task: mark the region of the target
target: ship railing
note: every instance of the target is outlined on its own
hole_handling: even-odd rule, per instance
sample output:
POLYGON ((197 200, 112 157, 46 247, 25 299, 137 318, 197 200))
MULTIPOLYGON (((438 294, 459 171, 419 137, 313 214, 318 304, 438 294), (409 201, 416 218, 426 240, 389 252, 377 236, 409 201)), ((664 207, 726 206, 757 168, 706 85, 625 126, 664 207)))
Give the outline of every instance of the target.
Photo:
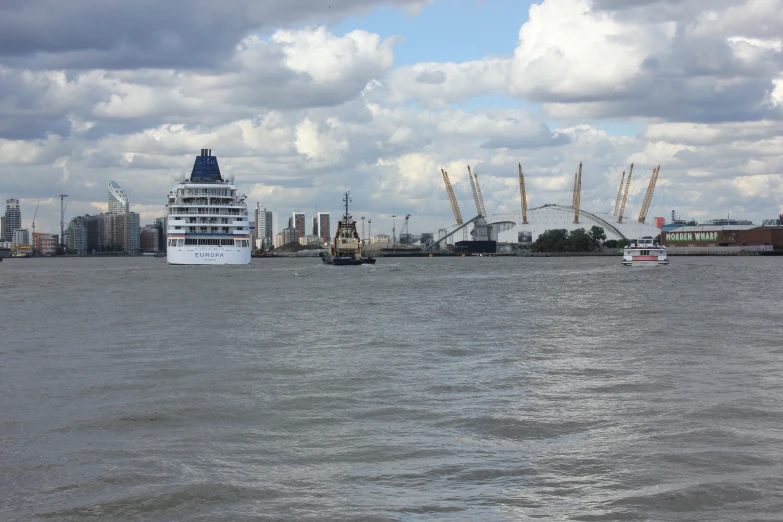
POLYGON ((196 210, 179 210, 172 208, 170 215, 203 215, 230 216, 245 216, 249 214, 245 211, 216 210, 204 210, 200 211, 196 210))

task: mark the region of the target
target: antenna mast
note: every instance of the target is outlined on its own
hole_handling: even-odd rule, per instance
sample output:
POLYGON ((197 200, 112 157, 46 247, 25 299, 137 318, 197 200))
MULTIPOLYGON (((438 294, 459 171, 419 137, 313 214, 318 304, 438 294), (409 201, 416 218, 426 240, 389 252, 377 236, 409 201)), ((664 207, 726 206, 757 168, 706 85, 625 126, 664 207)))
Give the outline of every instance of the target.
POLYGON ((581 198, 582 172, 582 164, 580 161, 578 172, 578 176, 576 182, 574 197, 574 213, 575 211, 574 223, 577 224, 579 223, 579 218, 581 198))
POLYGON ((61 202, 61 209, 60 232, 60 243, 64 250, 65 249, 64 230, 64 225, 65 203, 65 198, 69 196, 66 194, 59 194, 61 202))
POLYGON ((349 202, 351 202, 350 195, 350 191, 345 191, 343 200, 345 204, 345 212, 344 219, 347 223, 349 221, 351 217, 349 214, 349 202))

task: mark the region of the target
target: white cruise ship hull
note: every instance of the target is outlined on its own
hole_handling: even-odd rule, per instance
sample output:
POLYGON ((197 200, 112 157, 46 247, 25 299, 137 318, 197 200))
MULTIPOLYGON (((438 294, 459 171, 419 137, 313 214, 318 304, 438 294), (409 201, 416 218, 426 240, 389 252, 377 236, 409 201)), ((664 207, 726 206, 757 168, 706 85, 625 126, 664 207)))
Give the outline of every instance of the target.
POLYGON ((167 256, 167 260, 169 264, 182 265, 238 265, 249 264, 251 259, 249 247, 223 246, 184 246, 182 247, 168 247, 167 256))

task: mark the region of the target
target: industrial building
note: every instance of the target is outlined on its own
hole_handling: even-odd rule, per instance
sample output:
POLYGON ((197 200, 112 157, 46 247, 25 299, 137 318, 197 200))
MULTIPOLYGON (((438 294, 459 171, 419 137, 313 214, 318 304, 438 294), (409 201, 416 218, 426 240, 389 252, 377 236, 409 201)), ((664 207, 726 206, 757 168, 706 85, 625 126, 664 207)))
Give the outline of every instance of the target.
POLYGON ((765 251, 774 252, 779 251, 783 252, 783 226, 760 226, 752 225, 733 225, 717 226, 713 225, 695 226, 685 226, 661 233, 662 244, 670 248, 687 248, 694 251, 712 249, 718 249, 722 247, 732 247, 736 249, 765 251))

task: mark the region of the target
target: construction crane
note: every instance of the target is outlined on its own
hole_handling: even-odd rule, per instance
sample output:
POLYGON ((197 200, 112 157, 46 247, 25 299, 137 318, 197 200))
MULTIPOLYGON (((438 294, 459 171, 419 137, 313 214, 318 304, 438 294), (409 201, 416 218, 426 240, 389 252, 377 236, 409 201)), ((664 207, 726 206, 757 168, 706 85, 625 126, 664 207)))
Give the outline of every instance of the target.
POLYGON ((468 166, 469 178, 470 180, 474 202, 478 215, 483 217, 483 213, 482 213, 478 195, 476 185, 473 174, 469 165, 468 166))
POLYGON ((576 183, 574 195, 574 223, 577 224, 579 223, 579 218, 581 198, 582 171, 582 163, 580 162, 578 170, 578 174, 575 180, 576 183))
POLYGON ((528 224, 527 219, 527 204, 525 187, 524 176, 520 161, 518 165, 519 171, 519 179, 520 191, 522 214, 522 224, 528 224))
POLYGON ((35 220, 37 216, 37 212, 39 207, 40 201, 38 201, 36 207, 34 215, 32 222, 31 227, 33 231, 33 237, 34 239, 35 231, 35 220))
POLYGON ((623 216, 627 200, 633 169, 634 164, 632 163, 630 167, 622 199, 618 217, 618 223, 622 223, 623 216))
POLYGON ((616 216, 618 212, 622 195, 624 180, 625 182, 625 171, 623 171, 620 184, 618 190, 617 196, 613 212, 613 216, 616 216))
MULTIPOLYGON (((401 239, 404 235, 406 236, 410 236, 409 227, 409 220, 411 216, 412 215, 408 214, 404 217, 404 223, 399 236, 401 239)), ((406 238, 409 239, 411 238, 406 238)))
POLYGON ((641 210, 638 219, 639 223, 644 223, 648 212, 657 180, 660 168, 659 164, 653 171, 652 175, 650 179, 641 210))
POLYGON ((457 224, 462 226, 463 221, 456 197, 455 196, 454 192, 447 173, 444 169, 441 169, 442 174, 443 178, 454 215, 457 224))
POLYGON ((473 173, 476 185, 476 189, 481 210, 480 213, 482 217, 486 217, 486 209, 484 204, 483 197, 478 180, 477 173, 473 173))

